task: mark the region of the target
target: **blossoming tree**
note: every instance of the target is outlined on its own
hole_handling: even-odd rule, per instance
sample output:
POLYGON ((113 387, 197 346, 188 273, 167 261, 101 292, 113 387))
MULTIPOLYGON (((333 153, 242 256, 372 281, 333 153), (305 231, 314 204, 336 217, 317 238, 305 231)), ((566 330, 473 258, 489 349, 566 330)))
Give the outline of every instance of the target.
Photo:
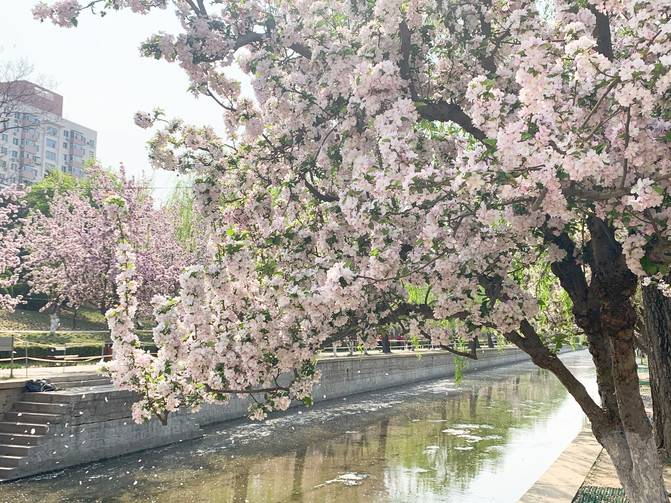
POLYGON ((190 255, 176 239, 174 221, 168 208, 155 209, 147 188, 122 173, 116 178, 96 164, 86 170, 87 177, 81 185, 69 190, 55 193, 48 202, 46 215, 37 209, 27 217, 23 225, 24 245, 28 253, 24 258, 22 266, 27 272, 32 292, 42 292, 49 296, 50 302, 44 307, 55 314, 63 303, 76 309, 88 302, 97 305, 103 313, 116 302, 117 293, 114 280, 119 271, 114 258, 114 224, 108 220, 103 209, 103 199, 110 193, 121 193, 128 202, 129 218, 129 235, 137 250, 136 265, 143 279, 138 293, 145 315, 151 313, 150 300, 157 293, 176 293, 179 274, 190 261, 190 255))
MULTIPOLYGON (((118 335, 117 384, 144 392, 135 414, 138 419, 237 393, 263 393, 254 417, 309 395, 315 352, 325 344, 355 334, 371 345, 380 327, 392 322, 447 346, 452 335, 440 320, 460 320, 459 329, 465 338, 481 328, 495 329, 559 378, 589 417, 595 437, 609 451, 630 502, 667 502, 661 468, 639 392, 634 355, 635 312, 631 300, 639 282, 659 282, 668 269, 671 239, 669 227, 671 32, 669 0, 535 1, 352 0, 347 2, 186 0, 173 2, 184 33, 152 35, 142 47, 143 54, 177 63, 190 75, 192 92, 211 97, 224 113, 227 140, 220 140, 213 130, 170 121, 154 136, 151 157, 158 166, 197 173, 196 194, 203 217, 213 229, 210 261, 183 274, 180 297, 158 301, 155 337, 161 351, 155 360, 133 348, 130 318, 134 309, 133 253, 127 246, 120 251, 124 296, 109 320, 118 335), (595 364, 601 404, 595 402, 552 350, 564 335, 541 324, 550 305, 540 304, 530 283, 542 263, 570 297, 574 329, 585 332, 595 364), (230 74, 235 64, 248 75, 253 97, 230 74), (410 287, 427 291, 423 302, 409 302, 410 287), (291 384, 282 379, 291 370, 291 384)), ((85 5, 69 0, 35 6, 34 15, 71 27, 82 10, 129 8, 137 13, 168 6, 168 0, 94 0, 85 5)), ((125 202, 115 197, 107 202, 123 240, 125 202)), ((159 112, 136 115, 136 123, 149 128, 161 116, 159 112)))
POLYGON ((19 211, 22 206, 20 199, 25 195, 17 186, 11 186, 0 189, 0 309, 13 310, 21 301, 20 297, 10 295, 10 288, 17 283, 18 278, 17 269, 20 263, 19 253, 21 246, 21 236, 18 223, 19 211))

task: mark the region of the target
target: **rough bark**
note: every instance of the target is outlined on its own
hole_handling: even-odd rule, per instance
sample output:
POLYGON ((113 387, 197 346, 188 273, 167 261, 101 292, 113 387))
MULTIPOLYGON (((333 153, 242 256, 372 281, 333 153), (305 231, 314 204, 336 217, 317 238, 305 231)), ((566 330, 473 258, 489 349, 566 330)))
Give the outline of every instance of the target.
POLYGON ((635 358, 635 329, 637 317, 632 301, 637 285, 637 279, 628 269, 620 246, 615 238, 614 229, 601 220, 591 217, 588 221, 590 240, 586 246, 587 252, 588 274, 576 260, 575 246, 567 234, 546 233, 546 241, 554 243, 567 252, 566 257, 560 262, 553 264, 552 269, 571 298, 576 324, 585 331, 595 366, 601 405, 595 403, 582 385, 542 341, 535 329, 526 320, 521 323, 519 332, 507 333, 505 337, 530 355, 535 364, 555 374, 581 407, 590 420, 595 437, 610 455, 630 503, 668 503, 661 467, 650 424, 640 394, 635 358))
POLYGON ((650 382, 653 405, 653 422, 656 445, 663 459, 671 460, 671 299, 663 295, 654 285, 643 287, 643 329, 642 333, 646 346, 649 365, 650 382))

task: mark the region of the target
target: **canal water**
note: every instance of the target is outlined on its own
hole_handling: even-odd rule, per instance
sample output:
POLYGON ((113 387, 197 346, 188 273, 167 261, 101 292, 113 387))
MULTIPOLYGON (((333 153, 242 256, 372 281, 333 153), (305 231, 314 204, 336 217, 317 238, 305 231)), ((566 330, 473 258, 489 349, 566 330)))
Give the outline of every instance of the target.
MULTIPOLYGON (((516 502, 552 463, 585 424, 584 416, 556 378, 527 363, 468 373, 458 386, 452 378, 321 403, 311 408, 294 409, 259 423, 243 420, 208 428, 203 439, 46 474, 0 486, 0 502, 146 502, 353 503, 516 502)), ((561 357, 592 392, 595 388, 593 366, 587 350, 561 357)))

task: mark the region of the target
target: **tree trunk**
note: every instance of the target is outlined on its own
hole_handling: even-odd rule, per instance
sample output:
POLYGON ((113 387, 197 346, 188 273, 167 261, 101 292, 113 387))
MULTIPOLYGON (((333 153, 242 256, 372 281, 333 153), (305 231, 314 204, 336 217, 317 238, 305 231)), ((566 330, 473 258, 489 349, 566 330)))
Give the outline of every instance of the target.
POLYGON ((637 278, 627 267, 622 250, 615 237, 615 230, 605 222, 595 217, 589 217, 587 221, 590 238, 585 247, 585 258, 590 270, 585 269, 575 260, 576 252, 574 243, 566 233, 546 233, 546 239, 567 252, 563 260, 552 264, 552 270, 572 300, 576 325, 585 331, 595 366, 601 405, 597 405, 582 385, 563 364, 544 344, 536 330, 524 319, 520 325, 520 330, 505 334, 506 338, 530 355, 535 364, 554 373, 581 407, 590 420, 595 437, 609 454, 630 503, 669 503, 664 483, 661 465, 655 445, 652 429, 641 398, 635 358, 635 331, 637 316, 631 300, 636 291, 637 278))
POLYGON ((391 348, 389 336, 388 334, 384 334, 381 339, 382 345, 382 352, 385 354, 391 354, 391 348))
POLYGON ((56 307, 51 308, 49 313, 50 319, 50 333, 49 331, 50 336, 55 336, 56 332, 60 325, 59 309, 56 305, 56 307))
POLYGON ((73 310, 73 319, 72 328, 73 330, 77 328, 77 309, 76 306, 73 310))
POLYGON ((643 287, 643 335, 646 345, 649 367, 649 376, 653 406, 653 422, 656 444, 662 458, 667 460, 671 459, 671 299, 663 295, 656 286, 643 287))

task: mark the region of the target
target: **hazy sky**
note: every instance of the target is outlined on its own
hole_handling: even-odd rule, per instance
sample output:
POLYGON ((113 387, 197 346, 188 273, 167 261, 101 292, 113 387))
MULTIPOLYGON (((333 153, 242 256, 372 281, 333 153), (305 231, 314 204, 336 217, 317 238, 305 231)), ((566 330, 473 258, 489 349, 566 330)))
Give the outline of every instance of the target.
MULTIPOLYGON (((78 28, 61 28, 47 22, 41 23, 32 18, 31 9, 38 0, 0 0, 0 62, 22 58, 34 66, 33 82, 42 74, 49 88, 64 96, 64 117, 98 131, 97 154, 103 165, 115 167, 122 162, 130 173, 152 175, 156 187, 172 187, 175 183, 174 175, 163 172, 154 173, 147 160, 145 144, 152 134, 133 125, 133 115, 137 110, 148 111, 156 107, 164 108, 168 116, 179 116, 194 124, 208 124, 221 130, 221 115, 213 103, 203 98, 195 99, 187 91, 188 79, 177 65, 140 57, 138 47, 151 34, 160 31, 177 34, 180 27, 172 13, 172 8, 143 16, 126 12, 112 12, 103 18, 86 13, 81 14, 78 28)), ((160 197, 165 194, 165 189, 156 194, 160 197)))

